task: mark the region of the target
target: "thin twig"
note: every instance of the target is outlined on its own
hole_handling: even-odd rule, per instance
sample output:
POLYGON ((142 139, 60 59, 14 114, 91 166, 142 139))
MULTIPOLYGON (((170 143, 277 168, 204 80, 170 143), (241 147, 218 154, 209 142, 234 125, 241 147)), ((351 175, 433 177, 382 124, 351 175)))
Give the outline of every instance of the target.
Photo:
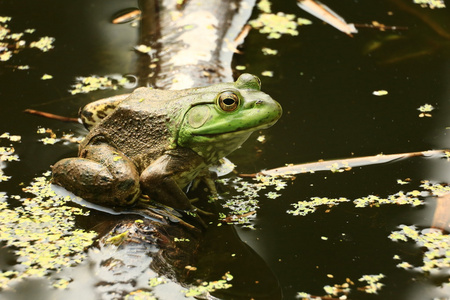
POLYGON ((30 109, 25 109, 24 112, 40 116, 51 119, 53 119, 65 122, 73 122, 80 123, 80 121, 78 118, 74 118, 62 116, 54 114, 36 110, 30 109))

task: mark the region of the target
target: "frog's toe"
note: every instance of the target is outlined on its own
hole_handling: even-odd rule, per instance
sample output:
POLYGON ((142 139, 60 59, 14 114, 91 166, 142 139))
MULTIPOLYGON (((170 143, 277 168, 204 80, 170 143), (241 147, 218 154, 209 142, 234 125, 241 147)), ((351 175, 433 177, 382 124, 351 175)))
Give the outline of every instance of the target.
MULTIPOLYGON (((123 203, 124 202, 126 206, 132 205, 132 204, 136 203, 136 201, 140 199, 141 192, 139 187, 136 187, 134 192, 129 193, 125 195, 124 199, 123 203)), ((121 201, 120 199, 119 202, 121 201)))
POLYGON ((214 213, 209 212, 201 209, 194 206, 192 206, 193 209, 191 211, 200 215, 207 216, 214 216, 214 213))

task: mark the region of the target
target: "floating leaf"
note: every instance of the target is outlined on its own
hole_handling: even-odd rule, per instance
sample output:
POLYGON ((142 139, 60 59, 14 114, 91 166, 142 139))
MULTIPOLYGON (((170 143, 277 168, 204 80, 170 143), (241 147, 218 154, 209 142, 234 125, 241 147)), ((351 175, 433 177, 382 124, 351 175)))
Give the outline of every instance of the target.
POLYGON ((376 96, 384 96, 388 94, 388 91, 384 90, 377 90, 379 91, 374 91, 372 94, 376 96))
POLYGON ((444 8, 446 7, 444 1, 442 0, 413 0, 414 2, 414 3, 418 4, 423 7, 428 7, 432 9, 437 8, 444 8))

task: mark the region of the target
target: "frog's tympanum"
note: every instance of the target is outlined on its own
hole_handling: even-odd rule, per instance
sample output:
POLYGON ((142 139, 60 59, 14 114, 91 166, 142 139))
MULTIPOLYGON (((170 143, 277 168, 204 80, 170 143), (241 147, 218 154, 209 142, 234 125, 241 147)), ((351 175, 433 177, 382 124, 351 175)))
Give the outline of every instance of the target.
POLYGON ((53 166, 53 182, 62 186, 88 201, 100 204, 114 206, 126 206, 135 203, 141 194, 148 195, 153 200, 177 209, 190 210, 192 205, 183 190, 196 177, 204 175, 210 166, 239 147, 250 135, 253 131, 269 127, 280 118, 282 111, 281 106, 268 95, 260 91, 261 85, 259 78, 249 74, 243 74, 233 83, 223 83, 206 87, 181 90, 157 90, 149 88, 139 88, 126 97, 113 97, 91 103, 81 110, 80 115, 85 125, 90 131, 81 143, 79 149, 79 157, 62 159, 53 166))

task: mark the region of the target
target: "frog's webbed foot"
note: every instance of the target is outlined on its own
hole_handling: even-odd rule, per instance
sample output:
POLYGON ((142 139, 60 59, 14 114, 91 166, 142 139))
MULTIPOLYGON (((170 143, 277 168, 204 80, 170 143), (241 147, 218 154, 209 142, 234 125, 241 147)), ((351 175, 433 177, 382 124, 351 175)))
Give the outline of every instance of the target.
POLYGON ((199 184, 202 182, 204 183, 209 191, 212 195, 215 198, 218 194, 215 181, 217 177, 216 173, 212 172, 207 169, 196 177, 194 180, 192 184, 192 190, 193 190, 197 189, 199 184))
MULTIPOLYGON (((192 229, 198 229, 196 226, 187 222, 182 219, 183 215, 176 210, 170 207, 157 202, 153 201, 146 195, 141 195, 132 210, 145 216, 156 218, 161 220, 161 218, 165 218, 171 222, 178 223, 187 228, 192 229)), ((199 223, 205 228, 207 228, 202 219, 199 223)))
POLYGON ((207 228, 207 226, 203 219, 199 215, 206 215, 210 216, 214 214, 199 209, 193 206, 188 210, 178 210, 155 201, 151 200, 149 196, 145 195, 141 195, 138 202, 136 204, 135 209, 142 211, 147 211, 149 210, 155 213, 168 218, 171 222, 178 223, 186 227, 191 228, 195 228, 195 226, 183 220, 183 214, 187 215, 194 218, 203 228, 207 228))

